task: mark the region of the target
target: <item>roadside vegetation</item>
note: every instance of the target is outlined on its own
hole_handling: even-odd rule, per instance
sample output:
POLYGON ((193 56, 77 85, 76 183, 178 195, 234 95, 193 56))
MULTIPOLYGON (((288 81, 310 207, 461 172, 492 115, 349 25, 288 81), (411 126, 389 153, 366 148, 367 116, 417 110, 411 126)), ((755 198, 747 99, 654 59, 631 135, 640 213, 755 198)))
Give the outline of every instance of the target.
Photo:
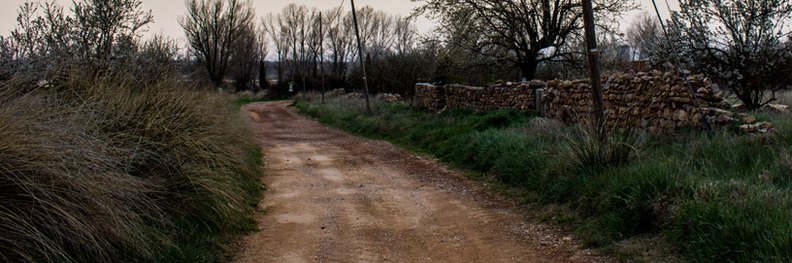
POLYGON ((285 98, 279 99, 270 97, 267 92, 261 92, 255 93, 248 91, 244 92, 241 92, 234 95, 235 98, 233 102, 233 107, 237 110, 241 109, 241 106, 252 103, 261 102, 273 101, 278 100, 285 100, 285 98))
POLYGON ((538 203, 548 207, 560 205, 575 212, 551 217, 557 221, 572 222, 579 235, 587 245, 612 251, 614 255, 626 258, 639 257, 619 246, 648 236, 671 245, 673 251, 694 262, 789 262, 792 258, 792 237, 788 234, 792 226, 792 154, 792 122, 783 117, 776 117, 777 131, 774 136, 755 136, 740 134, 734 129, 721 130, 714 138, 708 139, 704 132, 693 130, 670 135, 652 135, 632 131, 611 133, 605 144, 598 144, 598 132, 584 126, 570 127, 527 113, 510 110, 479 112, 464 110, 449 110, 437 113, 401 104, 378 104, 371 114, 364 113, 360 100, 337 98, 323 104, 316 102, 297 102, 296 106, 305 114, 316 118, 322 123, 359 135, 377 139, 385 139, 408 148, 433 155, 445 162, 470 170, 497 181, 528 203, 538 203))
POLYGON ((230 97, 204 91, 196 91, 174 79, 145 83, 120 75, 84 75, 85 69, 73 69, 57 73, 46 87, 31 88, 27 83, 11 80, 0 84, 0 142, 0 184, 2 188, 0 218, 0 257, 4 262, 107 262, 130 261, 163 262, 216 262, 224 259, 228 235, 257 229, 250 215, 260 196, 260 153, 252 137, 230 104, 230 97))
MULTIPOLYGON (((252 0, 186 0, 186 13, 178 18, 187 40, 184 50, 170 37, 140 38, 155 19, 139 0, 73 0, 67 8, 54 2, 22 4, 18 9, 17 24, 9 36, 0 36, 0 213, 0 262, 221 262, 228 235, 256 229, 249 216, 260 193, 258 162, 261 156, 234 110, 246 103, 289 96, 295 91, 341 93, 360 91, 366 82, 372 93, 396 93, 411 99, 415 83, 484 85, 495 82, 537 79, 576 79, 587 73, 580 7, 577 1, 415 0, 419 5, 408 18, 367 7, 356 9, 366 54, 358 56, 359 44, 354 42, 353 13, 342 6, 325 10, 290 3, 279 12, 256 16, 252 0), (413 19, 422 15, 439 23, 436 31, 420 36, 413 19), (268 98, 250 93, 234 99, 218 90, 266 92, 268 98)), ((792 262, 792 152, 792 120, 759 114, 758 118, 772 118, 777 130, 774 136, 748 136, 727 128, 710 140, 697 130, 658 136, 633 131, 610 133, 604 145, 598 142, 602 132, 583 127, 569 127, 519 111, 478 112, 454 110, 436 113, 399 104, 381 104, 370 114, 363 114, 358 101, 337 99, 326 104, 299 102, 300 109, 324 123, 364 136, 386 139, 411 149, 421 151, 493 179, 516 191, 527 202, 569 208, 574 214, 550 218, 574 222, 582 238, 591 246, 614 248, 649 235, 667 240, 688 260, 699 262, 792 262)), ((654 16, 643 15, 625 32, 619 32, 619 21, 636 6, 634 1, 603 0, 595 5, 603 69, 609 72, 686 69, 711 79, 746 110, 756 110, 778 99, 776 92, 790 89, 792 57, 789 26, 792 0, 682 0, 665 24, 676 27, 666 35, 654 16)))
POLYGON ((201 71, 188 75, 190 63, 178 60, 179 51, 175 41, 160 36, 144 41, 139 39, 140 31, 153 20, 151 14, 142 10, 138 0, 101 1, 83 0, 72 2, 71 8, 64 8, 54 3, 26 3, 20 7, 18 24, 10 38, 0 38, 0 192, 0 262, 221 262, 227 260, 235 234, 258 230, 251 216, 261 196, 261 152, 233 104, 234 97, 219 92, 207 81, 201 81, 201 71))

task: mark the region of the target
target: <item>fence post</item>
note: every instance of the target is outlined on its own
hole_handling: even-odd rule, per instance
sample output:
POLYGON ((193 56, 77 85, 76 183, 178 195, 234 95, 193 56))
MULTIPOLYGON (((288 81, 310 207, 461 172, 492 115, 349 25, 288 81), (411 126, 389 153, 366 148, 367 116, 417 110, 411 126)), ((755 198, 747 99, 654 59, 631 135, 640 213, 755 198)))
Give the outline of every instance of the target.
POLYGON ((542 101, 544 94, 544 92, 542 88, 537 88, 539 89, 535 89, 535 107, 538 112, 541 115, 539 116, 544 116, 544 110, 543 106, 542 101))

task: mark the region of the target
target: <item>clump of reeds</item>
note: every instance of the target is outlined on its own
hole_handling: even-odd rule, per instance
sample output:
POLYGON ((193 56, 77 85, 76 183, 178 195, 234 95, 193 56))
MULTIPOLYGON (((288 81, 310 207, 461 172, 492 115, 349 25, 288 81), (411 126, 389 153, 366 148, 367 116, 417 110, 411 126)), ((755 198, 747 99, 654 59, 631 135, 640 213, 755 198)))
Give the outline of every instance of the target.
POLYGON ((83 69, 55 72, 42 88, 21 87, 25 82, 8 81, 0 86, 0 220, 0 260, 12 262, 37 261, 88 262, 147 261, 156 259, 166 250, 178 250, 179 242, 190 239, 190 234, 199 228, 209 232, 224 233, 250 228, 248 216, 260 190, 257 148, 226 97, 188 87, 189 83, 169 79, 145 82, 110 73, 84 74, 93 71, 83 69))

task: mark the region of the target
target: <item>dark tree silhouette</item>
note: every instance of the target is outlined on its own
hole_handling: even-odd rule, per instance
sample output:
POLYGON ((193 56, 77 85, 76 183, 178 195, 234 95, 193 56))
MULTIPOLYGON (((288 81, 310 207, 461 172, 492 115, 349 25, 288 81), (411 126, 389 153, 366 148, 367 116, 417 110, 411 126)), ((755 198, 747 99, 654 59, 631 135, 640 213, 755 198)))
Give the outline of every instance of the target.
MULTIPOLYGON (((494 57, 503 62, 508 62, 520 69, 523 78, 534 79, 539 63, 550 61, 576 51, 564 48, 572 38, 580 36, 583 25, 582 3, 578 0, 462 0, 457 1, 439 0, 412 0, 426 3, 415 10, 415 14, 424 15, 438 20, 449 44, 462 47, 483 55, 494 57)), ((607 24, 624 12, 633 9, 632 1, 616 0, 598 1, 594 8, 599 24, 607 24)))
MULTIPOLYGON (((789 43, 782 40, 791 33, 787 26, 792 13, 792 1, 784 0, 680 0, 681 11, 673 14, 671 25, 674 29, 671 36, 683 45, 680 50, 682 57, 687 59, 694 70, 705 74, 723 84, 735 94, 749 110, 758 108, 775 99, 766 97, 768 92, 773 93, 792 84, 791 69, 792 55, 789 43)), ((656 57, 670 57, 665 52, 656 57)))
POLYGON ((240 39, 246 34, 246 30, 252 27, 255 15, 249 0, 187 0, 186 4, 188 12, 185 17, 180 18, 179 22, 185 31, 191 52, 205 68, 211 82, 218 86, 222 84, 229 66, 230 61, 235 51, 234 45, 238 44, 240 39))

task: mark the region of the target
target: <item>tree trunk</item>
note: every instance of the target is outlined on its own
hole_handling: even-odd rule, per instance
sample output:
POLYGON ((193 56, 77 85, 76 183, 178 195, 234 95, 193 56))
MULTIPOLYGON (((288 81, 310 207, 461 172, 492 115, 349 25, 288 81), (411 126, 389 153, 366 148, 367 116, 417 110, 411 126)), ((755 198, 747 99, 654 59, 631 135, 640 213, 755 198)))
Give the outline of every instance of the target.
POLYGON ((260 61, 259 59, 259 90, 263 90, 268 88, 268 85, 266 77, 267 73, 265 60, 261 59, 260 61))
POLYGON ((209 72, 210 81, 215 85, 215 87, 221 88, 223 83, 223 76, 214 72, 209 72))
POLYGON ((537 62, 535 57, 530 57, 532 58, 527 58, 521 63, 517 66, 520 68, 521 73, 521 77, 528 81, 532 80, 535 78, 537 69, 538 67, 538 62, 537 62))
POLYGON ((281 58, 280 57, 277 66, 277 70, 278 80, 276 85, 279 86, 283 81, 284 74, 283 73, 283 59, 281 58))
POLYGON ((748 88, 744 88, 738 91, 734 90, 738 98, 743 104, 746 110, 754 110, 759 108, 760 104, 758 100, 751 90, 746 89, 748 88))

